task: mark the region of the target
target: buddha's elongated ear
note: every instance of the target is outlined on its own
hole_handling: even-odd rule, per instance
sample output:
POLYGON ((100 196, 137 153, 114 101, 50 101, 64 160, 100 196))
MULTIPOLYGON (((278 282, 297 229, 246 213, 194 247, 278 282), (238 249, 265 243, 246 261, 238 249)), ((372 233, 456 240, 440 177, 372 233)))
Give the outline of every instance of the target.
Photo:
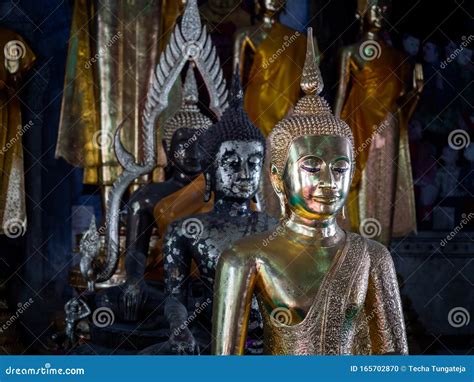
POLYGON ((279 197, 283 192, 283 188, 281 176, 275 164, 271 163, 270 168, 270 177, 272 185, 274 190, 277 194, 279 197))

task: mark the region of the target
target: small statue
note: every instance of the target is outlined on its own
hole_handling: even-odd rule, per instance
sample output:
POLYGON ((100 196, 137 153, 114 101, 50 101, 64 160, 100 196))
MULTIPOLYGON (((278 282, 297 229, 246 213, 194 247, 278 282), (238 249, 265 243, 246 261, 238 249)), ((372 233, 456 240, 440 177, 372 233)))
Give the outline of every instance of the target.
POLYGON ((245 238, 234 243, 221 255, 216 272, 213 321, 213 354, 243 354, 251 297, 255 293, 264 321, 264 346, 266 354, 364 354, 407 353, 407 344, 399 291, 393 262, 387 248, 379 243, 341 229, 336 220, 347 199, 354 170, 355 153, 353 135, 348 125, 332 114, 326 101, 319 95, 324 87, 315 58, 311 28, 308 28, 308 46, 301 86, 306 95, 298 102, 292 115, 282 120, 271 133, 271 181, 286 214, 280 226, 274 230, 245 238), (261 245, 265 239, 268 245, 261 245))
POLYGON ((350 223, 353 231, 365 232, 373 222, 376 227, 372 237, 387 245, 393 236, 403 236, 416 230, 416 219, 412 173, 410 162, 408 142, 408 122, 414 110, 423 87, 423 72, 420 65, 411 66, 404 54, 385 43, 382 36, 385 7, 384 0, 359 0, 359 15, 363 28, 362 38, 356 43, 342 49, 339 72, 339 84, 334 113, 350 125, 354 134, 356 151, 356 167, 348 207, 350 223))
MULTIPOLYGON (((165 307, 165 314, 170 326, 171 334, 169 341, 170 350, 174 353, 182 353, 193 354, 199 352, 208 353, 210 349, 204 348, 210 345, 209 331, 201 331, 193 334, 188 319, 194 312, 188 312, 187 284, 191 275, 190 271, 191 261, 195 262, 199 271, 200 279, 204 285, 204 300, 208 302, 197 319, 207 325, 210 332, 212 292, 214 281, 214 270, 220 254, 233 242, 245 236, 265 231, 274 226, 276 222, 264 213, 251 211, 250 202, 257 192, 265 151, 265 142, 262 134, 251 122, 242 107, 242 94, 239 77, 236 72, 230 100, 230 104, 220 121, 212 126, 202 138, 203 151, 206 153, 204 163, 206 183, 206 200, 214 193, 214 206, 212 212, 196 215, 175 221, 169 227, 165 238, 164 257, 165 285, 168 296, 165 307)), ((152 353, 160 349, 159 345, 146 351, 152 353)), ((258 313, 253 311, 254 317, 253 322, 258 321, 258 313)))
POLYGON ((68 349, 73 348, 76 344, 76 326, 79 321, 86 318, 90 315, 91 311, 87 304, 83 300, 79 298, 73 298, 67 302, 64 308, 65 312, 66 330, 66 341, 65 348, 68 349))

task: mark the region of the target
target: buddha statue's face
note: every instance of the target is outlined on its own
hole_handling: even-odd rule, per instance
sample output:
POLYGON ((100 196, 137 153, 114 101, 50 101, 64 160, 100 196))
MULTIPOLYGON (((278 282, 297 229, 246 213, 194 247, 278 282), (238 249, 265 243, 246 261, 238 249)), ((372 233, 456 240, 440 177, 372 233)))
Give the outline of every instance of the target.
POLYGON ((198 136, 196 129, 184 128, 180 128, 175 132, 171 141, 170 153, 171 155, 171 160, 174 166, 181 172, 189 176, 194 176, 202 172, 201 161, 201 153, 199 145, 197 144, 198 136))
POLYGON ((335 216, 343 207, 349 191, 351 180, 351 163, 352 150, 350 141, 346 138, 335 136, 303 136, 294 140, 290 146, 288 158, 284 173, 280 183, 283 192, 286 205, 293 213, 307 219, 327 219, 335 216))
POLYGON ((256 5, 257 9, 261 9, 266 12, 274 13, 278 13, 279 12, 285 7, 286 1, 287 0, 256 0, 256 5))
POLYGON ((219 197, 241 200, 253 197, 257 191, 260 179, 264 155, 264 149, 262 143, 257 141, 226 141, 221 144, 214 163, 215 176, 214 181, 214 190, 219 197))
POLYGON ((370 28, 378 29, 382 28, 382 25, 386 8, 377 5, 373 5, 369 7, 369 8, 366 12, 364 17, 364 21, 366 25, 370 28))

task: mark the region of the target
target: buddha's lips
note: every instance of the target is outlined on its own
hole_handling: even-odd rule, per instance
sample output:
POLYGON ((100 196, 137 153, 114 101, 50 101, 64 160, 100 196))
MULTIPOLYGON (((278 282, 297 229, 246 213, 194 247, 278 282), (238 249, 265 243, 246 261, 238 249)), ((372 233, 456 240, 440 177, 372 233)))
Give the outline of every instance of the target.
POLYGON ((336 202, 340 199, 340 195, 336 194, 328 194, 326 195, 315 195, 311 196, 311 198, 313 201, 327 204, 331 204, 336 202))

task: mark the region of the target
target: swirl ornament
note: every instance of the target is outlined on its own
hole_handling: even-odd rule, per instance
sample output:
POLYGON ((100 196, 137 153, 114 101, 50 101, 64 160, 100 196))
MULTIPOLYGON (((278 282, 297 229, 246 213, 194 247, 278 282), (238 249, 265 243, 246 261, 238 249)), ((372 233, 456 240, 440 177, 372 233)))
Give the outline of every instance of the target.
POLYGON ((195 218, 190 218, 183 221, 182 227, 183 235, 188 238, 195 239, 195 241, 199 240, 202 234, 204 228, 202 223, 199 219, 195 218))
POLYGON ((24 235, 26 231, 26 220, 21 220, 17 218, 13 218, 6 221, 3 226, 3 230, 5 235, 9 238, 14 239, 24 235))
POLYGON ((292 321, 292 315, 291 311, 287 308, 281 307, 277 308, 276 308, 271 312, 270 317, 271 321, 274 326, 280 326, 289 325, 292 321))
POLYGON ((456 129, 451 132, 448 137, 448 143, 451 148, 455 150, 459 150, 463 149, 469 145, 470 143, 470 138, 468 132, 464 130, 460 129, 456 129))
POLYGON ((104 307, 102 307, 97 309, 93 312, 92 321, 95 326, 99 328, 104 328, 110 326, 114 323, 115 319, 115 316, 113 312, 110 308, 104 307))
POLYGON ((362 219, 359 229, 361 236, 365 237, 366 238, 371 239, 380 235, 381 233, 382 228, 380 223, 377 219, 373 218, 368 218, 363 220, 362 219))
POLYGON ((382 49, 380 45, 377 41, 371 40, 367 40, 369 41, 365 41, 360 45, 359 50, 359 55, 366 61, 371 61, 380 57, 382 49))
POLYGON ((93 144, 95 148, 100 149, 108 149, 112 147, 114 141, 114 137, 112 133, 108 132, 100 131, 100 130, 93 134, 93 144))
POLYGON ((4 53, 5 59, 10 60, 19 60, 23 58, 25 56, 26 52, 26 48, 23 42, 18 40, 10 40, 4 47, 4 53))
POLYGON ((468 310, 462 307, 454 307, 449 311, 448 316, 448 322, 452 327, 457 328, 468 325, 470 321, 470 314, 468 310))

